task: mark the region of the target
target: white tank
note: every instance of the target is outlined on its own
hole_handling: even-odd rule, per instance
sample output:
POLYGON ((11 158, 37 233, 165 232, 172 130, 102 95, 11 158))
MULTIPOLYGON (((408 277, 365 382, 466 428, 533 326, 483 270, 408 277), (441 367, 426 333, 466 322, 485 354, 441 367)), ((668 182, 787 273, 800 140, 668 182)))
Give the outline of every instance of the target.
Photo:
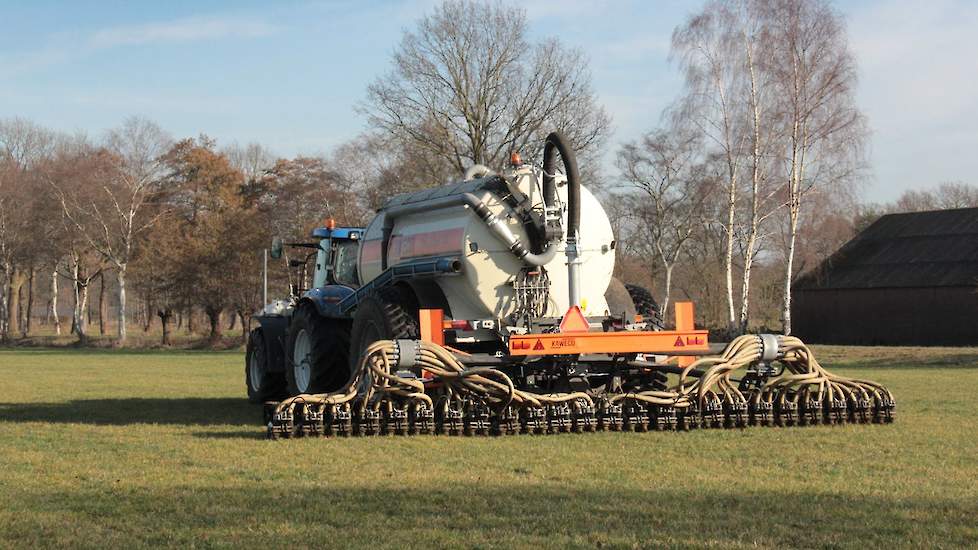
MULTIPOLYGON (((469 206, 459 203, 444 206, 451 198, 468 192, 479 198, 524 244, 531 241, 515 210, 501 199, 502 192, 491 192, 490 177, 394 197, 377 214, 367 227, 361 247, 358 266, 362 284, 381 274, 381 252, 387 210, 405 204, 432 205, 417 212, 397 216, 394 221, 388 248, 388 266, 416 259, 436 257, 457 257, 462 263, 461 274, 440 277, 435 280, 446 296, 453 319, 505 319, 515 312, 513 282, 525 265, 469 206)), ((581 205, 579 251, 581 262, 581 305, 586 315, 605 315, 608 307, 604 295, 612 276, 615 255, 612 228, 603 207, 590 191, 581 185, 581 205)), ((568 278, 565 251, 566 233, 558 244, 556 256, 544 266, 550 279, 548 317, 561 318, 569 307, 568 278)), ((533 204, 542 203, 537 177, 539 172, 527 167, 506 175, 533 204)), ((566 187, 558 176, 557 194, 561 205, 567 205, 566 187)), ((562 228, 566 231, 566 208, 564 208, 562 228)))

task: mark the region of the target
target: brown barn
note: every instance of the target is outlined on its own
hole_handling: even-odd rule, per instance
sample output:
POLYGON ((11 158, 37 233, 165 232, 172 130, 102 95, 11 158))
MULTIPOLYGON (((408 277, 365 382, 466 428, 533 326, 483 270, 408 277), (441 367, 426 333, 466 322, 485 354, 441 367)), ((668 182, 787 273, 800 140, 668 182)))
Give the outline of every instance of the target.
POLYGON ((794 333, 807 342, 841 344, 887 345, 978 345, 978 208, 885 215, 844 246, 816 269, 805 275, 794 285, 792 315, 794 333))

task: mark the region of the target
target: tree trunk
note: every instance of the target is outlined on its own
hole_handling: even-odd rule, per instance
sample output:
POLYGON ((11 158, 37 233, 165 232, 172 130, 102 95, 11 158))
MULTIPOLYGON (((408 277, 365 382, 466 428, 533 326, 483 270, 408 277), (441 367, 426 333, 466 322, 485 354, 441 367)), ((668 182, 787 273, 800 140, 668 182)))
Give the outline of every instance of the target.
POLYGON ((104 337, 106 333, 105 312, 106 314, 105 301, 105 278, 103 272, 99 277, 100 282, 98 303, 99 321, 99 334, 104 337))
POLYGON ((790 224, 790 233, 785 276, 782 316, 783 322, 783 334, 788 335, 792 334, 791 313, 791 308, 792 298, 791 294, 793 274, 793 262, 796 244, 797 226, 797 216, 792 214, 790 224))
POLYGON ((726 233, 726 246, 724 258, 724 263, 728 317, 728 330, 735 331, 736 319, 733 292, 733 255, 735 234, 734 227, 736 220, 736 180, 732 178, 728 192, 728 205, 726 233))
POLYGON ((78 263, 75 263, 72 268, 73 274, 73 292, 74 296, 72 330, 78 337, 78 344, 85 344, 87 341, 87 327, 85 317, 85 311, 87 307, 88 293, 88 287, 81 282, 78 263))
POLYGON ((58 308, 59 289, 57 267, 55 266, 51 273, 51 308, 50 312, 53 318, 56 335, 60 336, 62 331, 58 308))
POLYGON ((8 337, 20 333, 20 327, 21 306, 20 297, 20 290, 27 278, 19 269, 14 268, 11 273, 8 280, 7 293, 8 298, 7 307, 7 319, 6 330, 8 337))
POLYGON ((239 310, 237 313, 240 322, 241 328, 241 340, 242 344, 246 344, 250 331, 250 315, 246 315, 245 310, 239 310))
POLYGON ((18 316, 18 324, 20 331, 19 337, 24 338, 25 334, 24 330, 26 326, 26 309, 25 305, 27 301, 26 285, 22 284, 18 292, 19 296, 18 303, 19 301, 17 314, 18 316))
MULTIPOLYGON (((118 344, 121 345, 125 344, 127 337, 127 331, 126 304, 127 300, 126 287, 126 273, 127 265, 123 263, 118 268, 117 272, 118 294, 117 332, 118 344)), ((151 318, 147 313, 147 326, 151 318)))
POLYGON ((13 269, 11 264, 5 261, 3 265, 3 277, 0 281, 0 342, 7 342, 10 337, 10 328, 8 324, 10 307, 9 282, 13 276, 13 269))
POLYGON ((87 326, 91 326, 93 321, 92 304, 88 299, 90 281, 84 286, 85 302, 86 306, 84 309, 86 320, 87 326))
POLYGON ((193 335, 195 331, 194 320, 194 313, 192 307, 188 307, 186 312, 187 326, 187 330, 189 334, 193 335))
POLYGON ((170 334, 169 323, 173 315, 172 309, 165 309, 157 310, 157 314, 161 320, 162 328, 162 337, 161 344, 164 346, 170 346, 170 334))
POLYGON ((238 315, 236 314, 231 314, 229 324, 227 328, 228 331, 233 331, 237 323, 238 315))
POLYGON ((208 318, 210 326, 209 340, 211 344, 215 344, 219 342, 223 335, 221 323, 221 317, 222 311, 220 309, 209 306, 205 307, 205 312, 208 318))
POLYGON ((739 319, 739 330, 742 335, 747 332, 749 322, 750 290, 750 283, 752 275, 752 267, 754 256, 754 249, 756 245, 757 235, 757 229, 752 229, 749 235, 748 240, 747 249, 744 261, 741 300, 741 307, 739 319))
POLYGON ((661 308, 662 316, 665 316, 669 306, 671 297, 672 279, 672 275, 675 264, 673 263, 667 263, 665 266, 665 280, 663 302, 661 308))
POLYGON ((27 305, 25 313, 25 324, 23 334, 25 338, 31 333, 32 327, 33 311, 35 299, 34 285, 37 268, 32 267, 29 275, 27 293, 27 305))
MULTIPOLYGON (((144 296, 142 302, 142 306, 140 309, 142 317, 143 315, 141 326, 144 333, 146 333, 150 330, 154 316, 152 312, 155 308, 157 312, 160 310, 155 307, 154 302, 144 296)), ((171 318, 173 314, 171 310, 171 318)))

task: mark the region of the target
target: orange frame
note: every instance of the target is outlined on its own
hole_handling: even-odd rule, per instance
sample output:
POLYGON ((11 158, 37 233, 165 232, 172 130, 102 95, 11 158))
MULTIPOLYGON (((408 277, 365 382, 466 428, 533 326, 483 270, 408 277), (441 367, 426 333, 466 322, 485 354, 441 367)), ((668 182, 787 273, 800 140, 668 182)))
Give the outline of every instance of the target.
MULTIPOLYGON (((695 361, 695 357, 709 352, 708 330, 695 330, 693 304, 689 302, 677 302, 674 307, 676 329, 669 331, 642 331, 596 332, 572 331, 552 333, 514 335, 509 338, 509 353, 514 356, 565 355, 635 353, 663 355, 683 354, 676 357, 679 365, 684 366, 695 361)), ((443 312, 439 309, 421 309, 420 314, 421 336, 424 340, 444 346, 443 312)), ((567 315, 574 315, 573 307, 567 315)))

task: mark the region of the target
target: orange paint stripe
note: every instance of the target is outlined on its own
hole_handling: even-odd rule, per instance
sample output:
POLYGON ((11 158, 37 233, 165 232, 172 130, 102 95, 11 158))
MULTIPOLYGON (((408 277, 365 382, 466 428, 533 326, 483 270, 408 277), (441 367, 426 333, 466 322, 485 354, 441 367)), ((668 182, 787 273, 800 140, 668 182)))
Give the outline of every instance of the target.
POLYGON ((677 352, 709 352, 708 331, 692 331, 620 332, 559 333, 515 335, 510 338, 509 345, 510 354, 518 356, 543 355, 564 355, 598 353, 644 353, 667 354, 677 352))

